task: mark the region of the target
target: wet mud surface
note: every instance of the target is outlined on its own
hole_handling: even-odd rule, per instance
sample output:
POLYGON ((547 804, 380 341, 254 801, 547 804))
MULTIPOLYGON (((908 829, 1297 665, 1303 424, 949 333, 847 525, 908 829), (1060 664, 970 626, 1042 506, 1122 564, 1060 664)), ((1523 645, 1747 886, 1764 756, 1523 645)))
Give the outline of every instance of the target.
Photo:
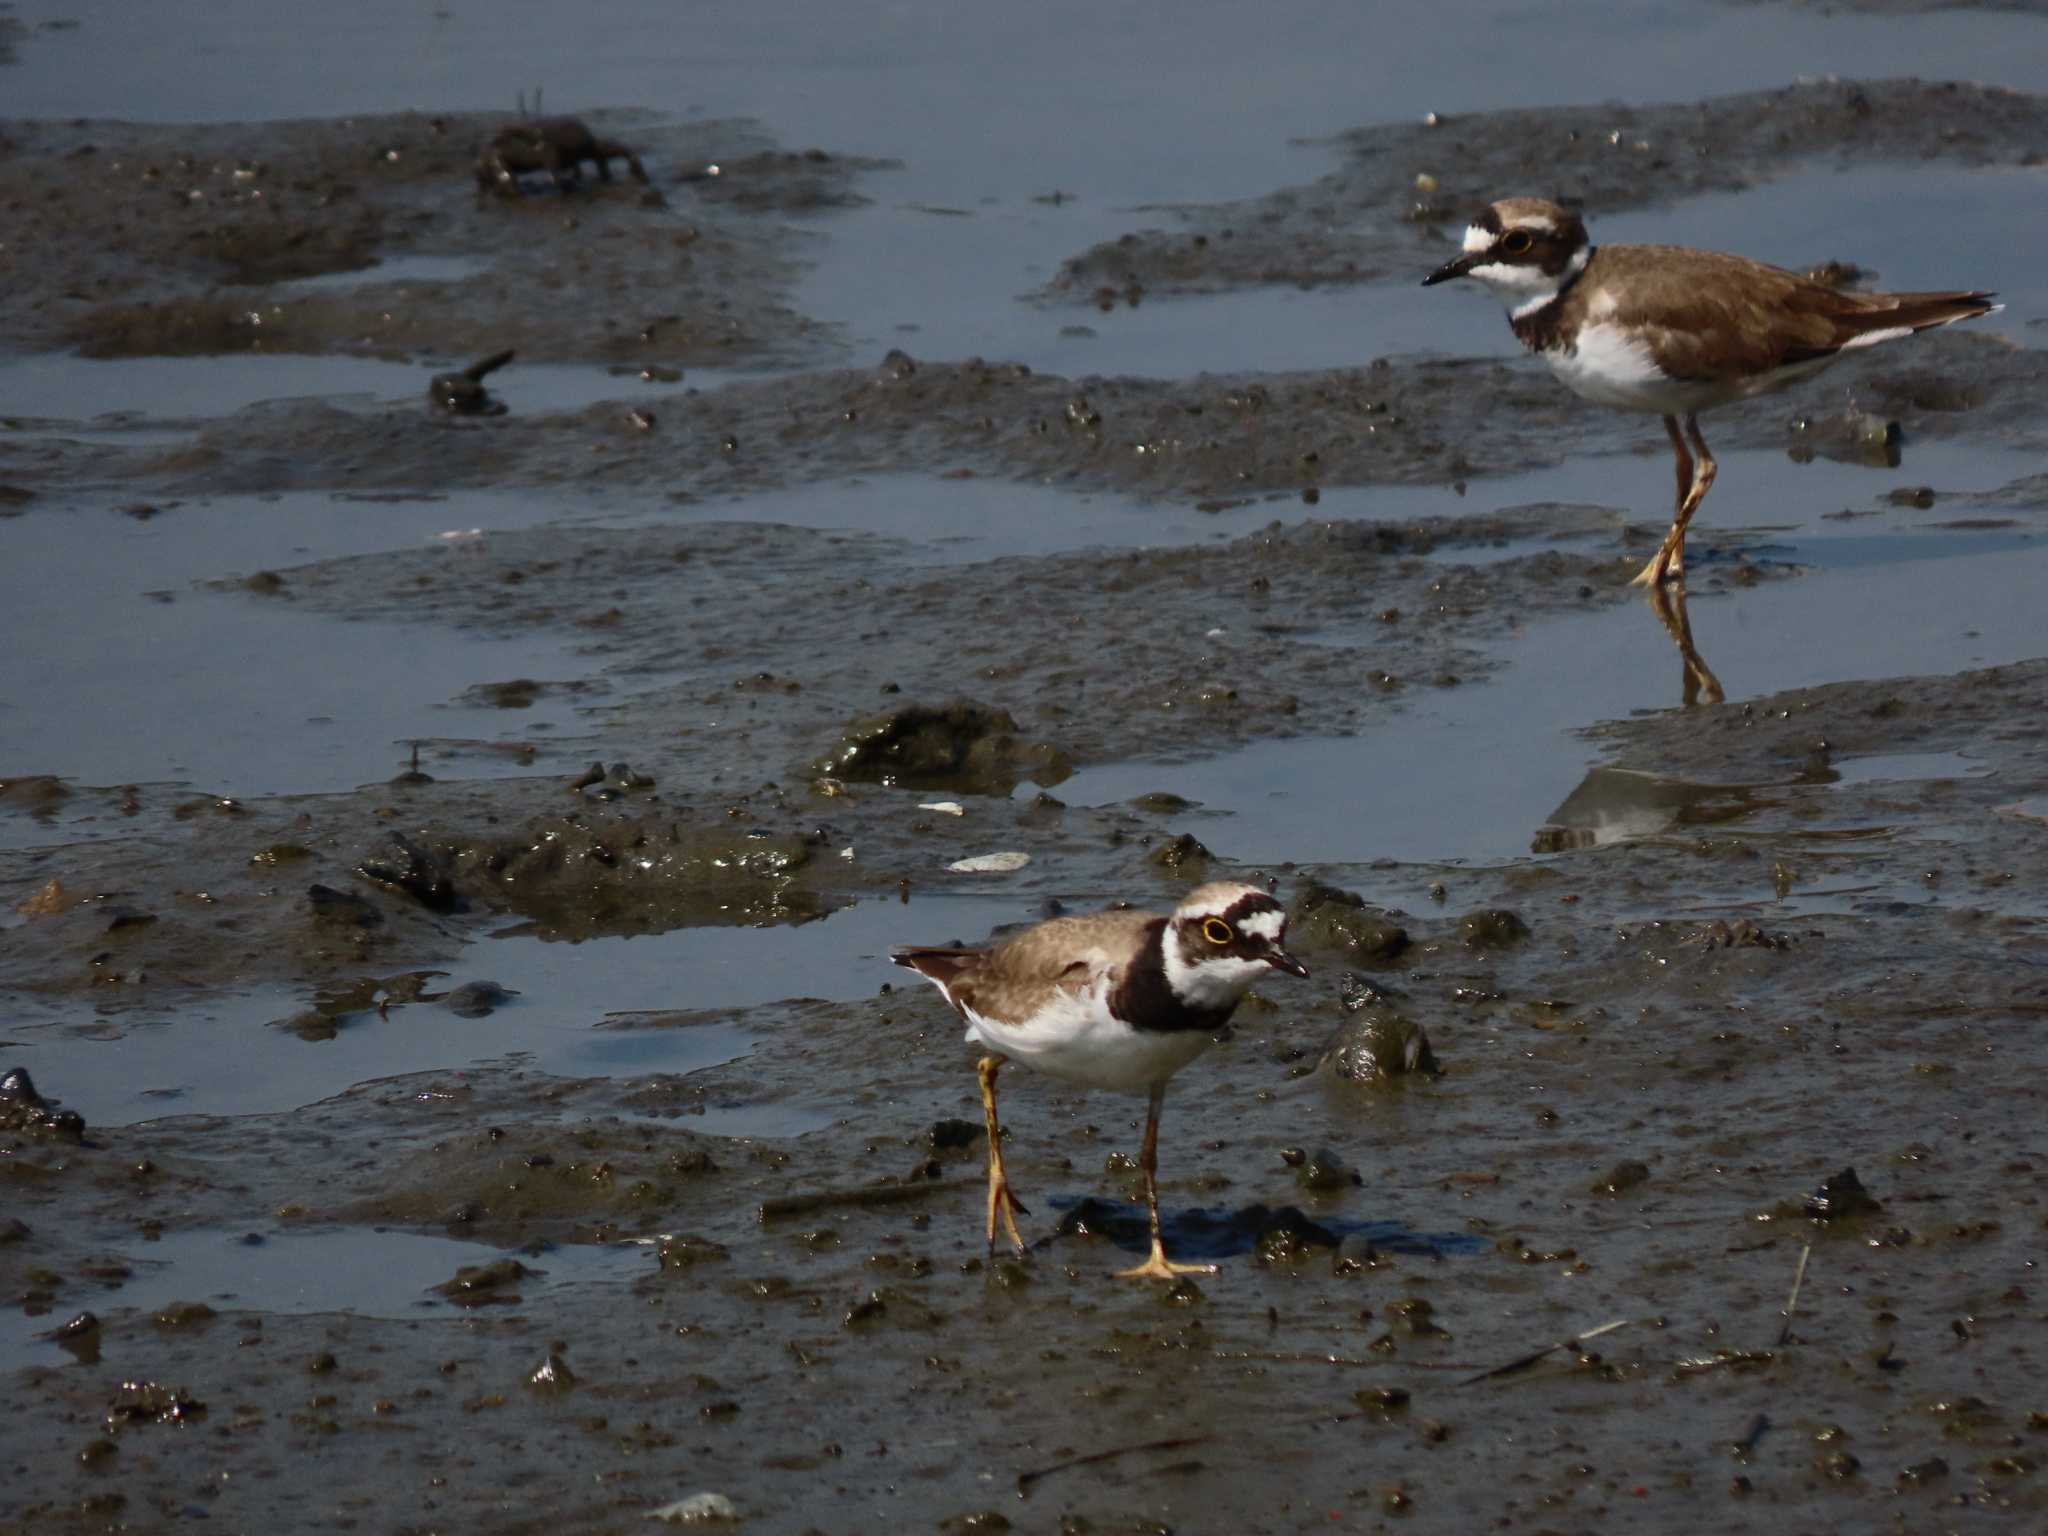
POLYGON ((65 347, 103 358, 254 351, 452 356, 482 346, 512 348, 532 360, 614 362, 677 367, 812 356, 831 347, 830 333, 789 309, 786 298, 806 241, 788 218, 858 201, 853 184, 876 164, 779 151, 752 123, 660 125, 646 113, 591 114, 596 130, 629 143, 652 168, 648 186, 623 176, 561 188, 532 176, 512 195, 464 192, 482 147, 512 114, 415 115, 173 128, 113 122, 0 123, 0 201, 10 209, 11 295, 0 339, 14 349, 65 347), (473 262, 471 276, 386 281, 377 268, 423 258, 473 262), (307 285, 346 274, 347 285, 307 285))
MULTIPOLYGON (((0 1217, 0 1371, 10 1402, 0 1527, 140 1531, 205 1517, 249 1527, 621 1531, 696 1493, 720 1495, 746 1531, 1063 1531, 2039 1529, 2048 1516, 2040 1193, 2048 663, 1982 600, 1947 607, 1921 674, 1751 688, 1631 716, 1592 648, 1651 654, 1661 690, 1765 602, 1789 652, 1846 644, 1828 626, 1921 623, 1857 609, 1856 581, 1973 558, 2038 563, 2044 504, 2040 354, 1998 335, 1944 335, 1842 366, 1823 391, 1715 413, 1709 430, 1759 488, 1696 523, 1690 608, 1652 610, 1625 584, 1660 530, 1666 468, 1642 455, 1645 422, 1591 412, 1521 362, 1400 356, 1346 370, 1195 378, 1059 377, 994 360, 837 357, 833 317, 796 314, 791 276, 884 167, 783 154, 763 128, 590 113, 653 178, 478 202, 467 178, 487 116, 175 129, 10 123, 0 176, 34 249, 90 248, 74 270, 36 260, 0 323, 11 348, 247 345, 220 317, 281 304, 291 347, 691 366, 738 357, 805 369, 694 394, 476 419, 300 400, 191 421, 175 444, 107 445, 47 425, 0 439, 0 538, 74 539, 248 494, 249 538, 133 600, 287 616, 333 651, 545 639, 558 670, 477 675, 452 703, 506 723, 393 746, 388 782, 276 797, 229 782, 89 783, 47 761, 0 761, 0 1062, 0 1217), (1156 906, 1219 876, 1274 881, 1311 981, 1266 984, 1168 1097, 1160 1157, 1169 1246, 1221 1271, 1165 1288, 1110 1278, 1144 1249, 1136 1101, 1007 1073, 1004 1111, 1031 1256, 984 1255, 981 1124, 959 1023, 883 954, 1121 899, 1156 906), (1397 800, 1372 751, 1403 736, 1495 762, 1483 792, 1445 790, 1419 856, 1356 856, 1397 800), (436 536, 338 537, 285 495, 342 491, 325 518, 469 490, 558 497, 558 515, 436 536), (1064 532, 975 554, 980 481, 1080 499, 1175 531, 1131 549, 1064 532), (778 489, 882 472, 916 479, 939 536, 786 520, 778 489), (1270 777, 1202 805, 1169 790, 1177 769, 1355 739, 1363 766, 1335 787, 1270 777), (1562 749, 1585 776, 1475 855, 1454 837, 1562 749), (466 278, 277 298, 286 282, 416 255, 489 261, 466 278), (1844 397, 1946 457, 1935 484, 1857 462, 1844 397), (1274 857, 1277 793, 1326 793, 1335 855, 1274 857), (1543 466, 1602 457, 1616 485, 1596 500, 1513 495, 1543 466), (1504 717, 1519 687, 1552 734, 1458 736, 1459 709, 1504 717), (1814 447, 1860 476, 1841 510, 1796 491, 1814 447), (1428 486, 1463 497, 1452 515, 1374 514, 1372 496, 1428 486), (2014 654, 1975 666, 1971 625, 2014 654)), ((1895 82, 1542 117, 1582 133, 1562 162, 1517 112, 1355 133, 1328 184, 1186 219, 1239 230, 1192 259, 1186 231, 1080 257, 1055 287, 1368 281, 1428 266, 1436 227, 1409 219, 1418 168, 1459 206, 1548 167, 1612 206, 1739 186, 1814 156, 2015 164, 2044 143, 2037 97, 1895 82)))
POLYGON ((1140 229, 1067 259, 1047 294, 1109 305, 1161 294, 1211 292, 1251 284, 1310 284, 1400 281, 1442 259, 1473 212, 1510 188, 1541 188, 1604 211, 1741 188, 1809 163, 1945 161, 1959 168, 2039 163, 2048 122, 2048 102, 2022 93, 1954 83, 1899 81, 1816 82, 1688 104, 1559 106, 1359 129, 1337 140, 1345 164, 1310 184, 1231 204, 1179 209, 1173 230, 1140 229))

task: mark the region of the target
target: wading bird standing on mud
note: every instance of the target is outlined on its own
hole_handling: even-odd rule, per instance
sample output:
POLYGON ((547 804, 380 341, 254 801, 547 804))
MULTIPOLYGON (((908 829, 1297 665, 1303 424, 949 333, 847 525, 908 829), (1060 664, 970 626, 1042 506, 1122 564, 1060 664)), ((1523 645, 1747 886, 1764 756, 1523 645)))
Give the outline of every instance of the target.
POLYGON ((1677 501, 1672 528, 1635 583, 1649 585, 1682 578, 1685 527, 1713 483, 1717 467, 1698 427, 1701 410, 1771 391, 1818 372, 1843 353, 1997 310, 1986 292, 1863 293, 1837 290, 1791 272, 1732 255, 1672 246, 1592 246, 1580 215, 1552 201, 1518 197, 1492 203, 1467 227, 1461 254, 1423 279, 1425 286, 1464 276, 1484 282, 1506 303, 1513 331, 1573 391, 1596 404, 1660 414, 1676 455, 1677 501))
POLYGON ((1249 885, 1215 882, 1196 888, 1170 915, 1124 910, 1057 918, 1032 926, 987 949, 906 948, 890 957, 935 984, 968 1025, 966 1039, 987 1048, 977 1065, 988 1141, 987 1241, 992 1253, 999 1217, 1020 1254, 1026 1250, 1014 1217, 1025 1210, 1011 1192, 1003 1164, 996 1100, 996 1073, 1011 1057, 1059 1079, 1091 1087, 1150 1094, 1140 1161, 1149 1216, 1150 1252, 1146 1262, 1119 1274, 1146 1279, 1215 1271, 1215 1265, 1180 1265, 1167 1260, 1161 1235, 1156 1183, 1158 1126, 1169 1077, 1208 1048, 1252 983, 1273 969, 1305 977, 1307 972, 1283 947, 1286 912, 1270 894, 1249 885))

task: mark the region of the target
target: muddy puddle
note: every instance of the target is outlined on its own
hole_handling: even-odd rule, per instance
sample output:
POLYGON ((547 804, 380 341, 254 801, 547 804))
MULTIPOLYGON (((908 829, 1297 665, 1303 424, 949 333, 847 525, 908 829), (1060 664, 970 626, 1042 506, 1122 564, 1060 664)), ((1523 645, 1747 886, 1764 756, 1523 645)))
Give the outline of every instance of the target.
MULTIPOLYGON (((244 1231, 194 1228, 139 1240, 103 1255, 107 1267, 98 1306, 170 1315, 174 1307, 206 1306, 218 1313, 247 1309, 275 1315, 345 1314, 402 1321, 448 1316, 456 1304, 434 1290, 463 1266, 480 1266, 512 1257, 486 1245, 400 1232, 290 1230, 257 1226, 244 1231)), ((544 1256, 526 1255, 536 1276, 529 1289, 556 1295, 571 1285, 626 1281, 634 1263, 652 1259, 643 1252, 555 1248, 544 1256)), ((7 1369, 72 1363, 78 1351, 67 1352, 45 1320, 15 1314, 0 1339, 0 1359, 7 1369)))
POLYGON ((1480 25, 1350 10, 1280 25, 1224 6, 970 14, 716 5, 698 15, 180 4, 11 8, 1 162, 26 258, 0 343, 0 1073, 0 1231, 0 1372, 11 1406, 0 1527, 145 1531, 203 1517, 252 1528, 634 1531, 670 1505, 741 1531, 1064 1531, 2040 1529, 2048 1514, 2040 1355, 2040 1021, 2048 1002, 2042 365, 2040 19, 2018 10, 1767 5, 1491 10, 1480 25), (1601 239, 1702 243, 1792 264, 1855 260, 1888 287, 1995 286, 2008 310, 1706 419, 1721 478, 1694 527, 1683 603, 1631 590, 1671 494, 1657 423, 1580 407, 1522 358, 1492 302, 1414 287, 1481 196, 1581 192, 1601 239), (1167 1098, 1159 1174, 1168 1245, 1219 1270, 1167 1288, 1112 1279, 1145 1250, 1136 1101, 1006 1072, 1002 1108, 1029 1256, 986 1252, 983 1126, 959 1022, 886 955, 1122 900, 1159 908, 1206 877, 1272 881, 1311 979, 1264 984, 1167 1098), (477 197, 478 138, 515 117, 543 58, 547 102, 633 147, 650 178, 477 197), (492 417, 434 414, 427 379, 511 346, 492 417))

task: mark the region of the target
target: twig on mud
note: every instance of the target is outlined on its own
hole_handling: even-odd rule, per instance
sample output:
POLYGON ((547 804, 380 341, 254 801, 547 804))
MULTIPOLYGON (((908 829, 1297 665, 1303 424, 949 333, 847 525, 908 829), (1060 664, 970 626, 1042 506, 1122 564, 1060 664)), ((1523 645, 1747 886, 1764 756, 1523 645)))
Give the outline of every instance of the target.
POLYGON ((1753 1453, 1763 1436, 1772 1427, 1767 1415, 1758 1412, 1744 1435, 1731 1443, 1730 1450, 1737 1458, 1745 1459, 1753 1453))
POLYGON ((1016 1479, 1019 1498, 1028 1497, 1030 1490, 1038 1481, 1059 1472, 1083 1466, 1103 1463, 1132 1453, 1173 1450, 1205 1443, 1215 1437, 1206 1434, 1195 1436, 1166 1439, 1123 1446, 1055 1463, 1046 1467, 1020 1473, 1016 1479))
POLYGON ((871 1207, 891 1205, 924 1198, 937 1186, 936 1181, 921 1180, 914 1182, 885 1184, 821 1190, 763 1200, 757 1210, 758 1221, 764 1223, 838 1207, 871 1207))
POLYGON ((1455 1385, 1464 1386, 1512 1374, 1528 1368, 1554 1353, 1577 1348, 1582 1342, 1630 1325, 1637 1319, 1623 1318, 1592 1328, 1460 1381, 1455 1385))
POLYGON ((1804 1246, 1796 1267, 1794 1281, 1784 1312, 1784 1323, 1776 1341, 1778 1348, 1790 1343, 1792 1322, 1812 1249, 1810 1243, 1804 1246))
POLYGON ((1722 1369, 1742 1370, 1766 1367, 1773 1363, 1777 1357, 1770 1351, 1722 1350, 1711 1356, 1682 1359, 1673 1363, 1673 1379, 1682 1379, 1722 1369))

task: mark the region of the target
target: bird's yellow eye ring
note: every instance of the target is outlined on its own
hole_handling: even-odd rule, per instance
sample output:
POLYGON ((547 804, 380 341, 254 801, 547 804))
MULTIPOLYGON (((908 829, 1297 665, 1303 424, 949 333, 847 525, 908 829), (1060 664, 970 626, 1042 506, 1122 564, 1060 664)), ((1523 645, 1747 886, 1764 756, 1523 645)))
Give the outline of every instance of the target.
POLYGON ((1206 939, 1214 945, 1222 946, 1230 944, 1234 937, 1230 924, 1219 918, 1211 917, 1203 921, 1203 932, 1206 939))
POLYGON ((1518 256, 1526 254, 1533 248, 1534 236, 1528 230, 1518 229, 1509 232, 1504 236, 1500 244, 1501 253, 1510 256, 1518 256))

